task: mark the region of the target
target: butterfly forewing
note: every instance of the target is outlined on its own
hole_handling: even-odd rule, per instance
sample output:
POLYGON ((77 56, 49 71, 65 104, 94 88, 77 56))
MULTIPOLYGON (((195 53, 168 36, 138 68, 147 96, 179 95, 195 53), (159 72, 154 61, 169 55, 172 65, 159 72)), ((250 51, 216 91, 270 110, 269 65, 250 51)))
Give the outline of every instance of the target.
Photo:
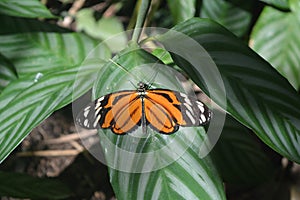
POLYGON ((142 111, 142 104, 137 92, 135 90, 133 93, 123 97, 119 99, 119 101, 115 103, 117 104, 121 104, 123 106, 112 106, 111 110, 110 111, 113 116, 115 116, 113 120, 112 119, 111 127, 112 131, 117 134, 123 134, 132 132, 139 127, 141 123, 142 111), (118 107, 118 109, 115 108, 118 107))
POLYGON ((101 97, 95 101, 90 103, 77 115, 76 119, 76 123, 82 127, 88 129, 96 129, 100 128, 99 122, 104 120, 103 114, 105 109, 104 108, 105 104, 107 104, 107 101, 108 95, 105 96, 101 97))
POLYGON ((182 126, 200 126, 205 125, 210 121, 211 117, 211 112, 207 106, 205 104, 193 97, 187 96, 186 94, 178 92, 174 92, 181 103, 180 107, 182 116, 185 122, 184 124, 179 124, 182 126))

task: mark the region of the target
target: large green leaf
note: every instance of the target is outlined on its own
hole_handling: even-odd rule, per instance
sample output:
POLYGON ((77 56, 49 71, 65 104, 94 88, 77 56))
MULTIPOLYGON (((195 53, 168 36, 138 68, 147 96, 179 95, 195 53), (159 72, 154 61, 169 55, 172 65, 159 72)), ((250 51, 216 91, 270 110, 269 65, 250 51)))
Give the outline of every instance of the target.
MULTIPOLYGON (((203 5, 201 8, 200 17, 213 19, 227 28, 238 36, 243 36, 249 28, 249 27, 251 20, 251 13, 236 6, 227 1, 223 0, 205 0, 203 1, 203 5)), ((243 3, 245 2, 241 2, 239 3, 243 3)))
POLYGON ((0 116, 2 120, 0 126, 0 162, 22 141, 31 130, 50 115, 54 111, 68 104, 92 87, 92 83, 85 77, 93 77, 101 67, 101 58, 108 59, 110 54, 106 46, 102 46, 93 52, 90 51, 95 47, 96 42, 83 35, 75 33, 65 34, 43 33, 34 33, 32 34, 26 33, 14 35, 2 36, 10 40, 2 44, 1 49, 14 63, 17 69, 22 76, 21 78, 11 82, 5 89, 0 96, 0 116), (27 61, 35 65, 35 67, 28 71, 24 66, 28 66, 27 61), (29 47, 18 51, 17 47, 29 47), (88 53, 90 53, 88 59, 82 64, 88 53), (78 72, 80 64, 84 70, 78 72), (50 46, 56 47, 52 53, 50 46), (35 45, 31 45, 32 41, 36 41, 35 45), (73 91, 74 84, 76 84, 76 90, 73 91), (22 63, 17 61, 22 59, 22 63), (37 61, 35 63, 32 57, 37 61))
MULTIPOLYGON (((111 181, 115 192, 118 199, 225 199, 222 183, 209 157, 204 159, 199 156, 199 148, 203 145, 203 141, 207 136, 203 128, 190 128, 184 127, 172 135, 162 135, 148 128, 146 134, 141 127, 134 132, 124 136, 119 136, 114 134, 109 130, 100 130, 99 135, 106 162, 109 167, 111 181)), ((111 92, 128 89, 135 90, 137 82, 141 81, 152 84, 152 88, 159 87, 182 91, 179 81, 178 83, 172 72, 167 66, 161 65, 161 61, 147 52, 132 45, 131 47, 121 52, 109 63, 101 70, 95 83, 94 92, 94 96, 98 97, 111 92)))
POLYGON ((0 53, 0 95, 2 91, 10 81, 15 80, 17 77, 17 75, 13 65, 3 56, 0 53))
MULTIPOLYGON (((202 142, 201 136, 195 138, 193 147, 188 149, 180 158, 173 163, 159 170, 142 173, 131 173, 123 172, 112 169, 110 169, 110 178, 111 180, 118 199, 187 199, 199 199, 203 200, 210 199, 226 199, 224 194, 222 182, 220 180, 218 175, 213 166, 213 164, 209 158, 200 159, 198 153, 199 149, 196 145, 202 142)), ((169 155, 160 155, 164 157, 169 155)), ((180 144, 176 147, 180 148, 180 144)))
POLYGON ((27 0, 23 1, 15 0, 1 0, 0 3, 0 13, 9 15, 14 16, 24 17, 33 18, 41 17, 48 18, 52 18, 54 17, 48 9, 38 0, 27 0))
MULTIPOLYGON (((213 158, 219 171, 225 182, 230 184, 255 185, 274 180, 276 170, 276 166, 268 156, 266 151, 258 141, 254 135, 251 135, 251 131, 239 123, 227 114, 226 122, 220 138, 212 152, 213 158)), ((279 170, 279 166, 277 166, 277 173, 279 170)))
POLYGON ((71 192, 67 186, 61 182, 57 180, 48 178, 42 178, 32 177, 26 174, 7 172, 0 172, 0 196, 5 197, 3 196, 10 197, 19 198, 42 199, 65 199, 71 196, 71 192))
POLYGON ((76 66, 56 72, 46 74, 36 82, 34 82, 35 77, 30 75, 24 77, 10 84, 7 88, 10 92, 4 92, 0 97, 1 106, 0 111, 0 117, 3 119, 0 125, 0 150, 0 161, 3 161, 8 155, 27 135, 35 127, 56 110, 72 102, 76 98, 85 93, 88 89, 92 87, 92 83, 87 81, 86 77, 93 77, 101 67, 101 60, 95 59, 85 63, 83 72, 78 74, 79 67, 76 66), (77 86, 73 92, 75 82, 77 86), (25 81, 26 85, 22 85, 25 81), (16 93, 11 92, 16 90, 16 93))
POLYGON ((176 64, 182 68, 213 100, 221 106, 236 119, 251 129, 269 146, 282 155, 300 164, 300 96, 288 82, 285 78, 280 75, 273 67, 259 56, 231 33, 218 24, 206 19, 200 19, 194 18, 175 27, 174 30, 184 33, 186 37, 170 32, 162 35, 159 39, 169 51, 176 49, 182 52, 180 56, 173 52, 173 58, 176 64), (213 76, 207 78, 212 67, 206 67, 207 63, 199 53, 195 51, 186 51, 190 49, 194 49, 197 44, 202 46, 208 53, 214 61, 221 75, 226 90, 227 106, 220 99, 218 94, 222 91, 219 86, 221 80, 215 80, 219 82, 213 82, 213 76), (206 74, 200 74, 200 67, 187 62, 188 58, 196 59, 205 69, 206 74), (205 85, 212 87, 211 91, 206 90, 205 85), (192 38, 194 43, 189 42, 192 38))
POLYGON ((93 40, 86 36, 73 33, 67 34, 51 33, 39 32, 37 33, 27 33, 4 35, 0 35, 0 52, 12 62, 16 68, 19 77, 25 76, 31 74, 35 74, 40 73, 44 74, 49 72, 58 71, 64 68, 63 66, 71 66, 76 65, 81 62, 88 54, 91 49, 97 45, 97 41, 93 40))
POLYGON ((289 12, 283 12, 275 9, 271 7, 266 7, 263 11, 258 20, 251 35, 251 44, 254 50, 271 63, 280 73, 286 77, 289 81, 296 89, 300 89, 300 60, 299 56, 300 52, 300 40, 299 36, 300 28, 300 19, 299 17, 300 13, 299 9, 289 12))
POLYGON ((187 0, 183 1, 179 0, 168 0, 168 5, 169 7, 173 18, 174 24, 177 24, 191 18, 195 15, 195 0, 187 0))

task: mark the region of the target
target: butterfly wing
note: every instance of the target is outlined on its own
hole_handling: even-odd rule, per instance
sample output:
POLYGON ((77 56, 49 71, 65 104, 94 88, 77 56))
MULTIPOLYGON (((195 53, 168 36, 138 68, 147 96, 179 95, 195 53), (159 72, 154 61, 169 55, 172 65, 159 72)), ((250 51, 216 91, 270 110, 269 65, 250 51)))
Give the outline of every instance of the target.
POLYGON ((85 128, 90 129, 96 129, 101 128, 105 129, 110 128, 116 134, 125 134, 131 132, 136 129, 140 125, 141 121, 142 109, 142 105, 138 95, 135 90, 129 90, 127 91, 122 91, 114 93, 109 94, 101 97, 96 100, 88 105, 83 111, 79 113, 76 119, 77 124, 85 128))
MULTIPOLYGON (((158 132, 166 134, 170 134, 176 132, 179 128, 174 119, 173 116, 174 113, 168 109, 168 103, 163 101, 159 101, 159 102, 155 101, 150 98, 145 98, 144 101, 144 111, 147 123, 153 129, 158 132)), ((154 97, 154 94, 150 96, 154 97)))
POLYGON ((203 103, 199 101, 195 98, 187 96, 186 94, 174 91, 162 89, 155 89, 151 90, 148 90, 145 99, 145 112, 146 118, 150 126, 155 130, 161 133, 165 134, 169 134, 173 133, 177 131, 179 126, 197 126, 204 125, 208 123, 211 117, 211 113, 209 109, 203 103))
POLYGON ((182 126, 202 126, 208 124, 211 119, 212 113, 210 110, 204 103, 193 97, 187 96, 186 94, 178 92, 175 92, 176 96, 181 103, 180 107, 182 116, 183 121, 184 120, 183 124, 179 124, 182 126))

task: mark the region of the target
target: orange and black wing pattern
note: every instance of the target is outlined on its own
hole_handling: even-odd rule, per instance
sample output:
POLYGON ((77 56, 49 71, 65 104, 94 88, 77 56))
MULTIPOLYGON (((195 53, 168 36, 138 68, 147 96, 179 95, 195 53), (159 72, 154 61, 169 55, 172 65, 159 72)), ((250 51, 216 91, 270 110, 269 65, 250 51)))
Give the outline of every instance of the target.
POLYGON ((122 91, 106 95, 99 98, 95 101, 91 103, 82 111, 78 115, 76 119, 77 124, 85 128, 90 129, 96 129, 101 128, 105 129, 109 128, 116 134, 120 135, 132 132, 140 126, 141 122, 142 110, 142 106, 140 98, 138 95, 136 90, 130 90, 126 91, 122 91))
POLYGON ((145 115, 150 127, 158 132, 165 134, 171 134, 177 131, 180 126, 190 127, 191 126, 199 126, 207 124, 210 120, 211 116, 211 112, 205 104, 199 101, 195 98, 187 96, 186 94, 174 91, 163 89, 154 89, 152 90, 148 90, 144 100, 145 110, 145 115))
POLYGON ((207 106, 195 98, 190 97, 183 93, 165 89, 155 89, 147 90, 143 88, 140 90, 128 90, 112 93, 99 98, 94 102, 90 104, 80 113, 76 119, 77 124, 88 129, 96 129, 101 128, 106 129, 110 128, 114 134, 122 135, 129 133, 135 130, 140 126, 148 126, 159 133, 166 134, 171 134, 177 131, 181 125, 184 127, 205 125, 210 121, 211 113, 207 106))

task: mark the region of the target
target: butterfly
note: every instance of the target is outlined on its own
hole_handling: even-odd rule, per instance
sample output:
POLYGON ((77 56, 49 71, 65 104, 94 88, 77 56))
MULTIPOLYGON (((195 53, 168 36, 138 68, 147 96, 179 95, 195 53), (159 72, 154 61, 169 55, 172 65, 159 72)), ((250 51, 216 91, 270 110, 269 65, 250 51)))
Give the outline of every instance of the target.
POLYGON ((211 118, 211 112, 205 104, 195 98, 190 97, 183 93, 166 89, 150 89, 150 86, 140 81, 136 90, 124 90, 108 94, 97 99, 85 107, 78 115, 76 119, 77 124, 84 128, 91 129, 96 129, 100 128, 105 129, 111 129, 112 132, 118 135, 123 135, 132 132, 141 126, 142 126, 145 131, 147 126, 159 133, 166 134, 171 134, 176 132, 180 126, 184 127, 199 126, 207 124, 211 118))

